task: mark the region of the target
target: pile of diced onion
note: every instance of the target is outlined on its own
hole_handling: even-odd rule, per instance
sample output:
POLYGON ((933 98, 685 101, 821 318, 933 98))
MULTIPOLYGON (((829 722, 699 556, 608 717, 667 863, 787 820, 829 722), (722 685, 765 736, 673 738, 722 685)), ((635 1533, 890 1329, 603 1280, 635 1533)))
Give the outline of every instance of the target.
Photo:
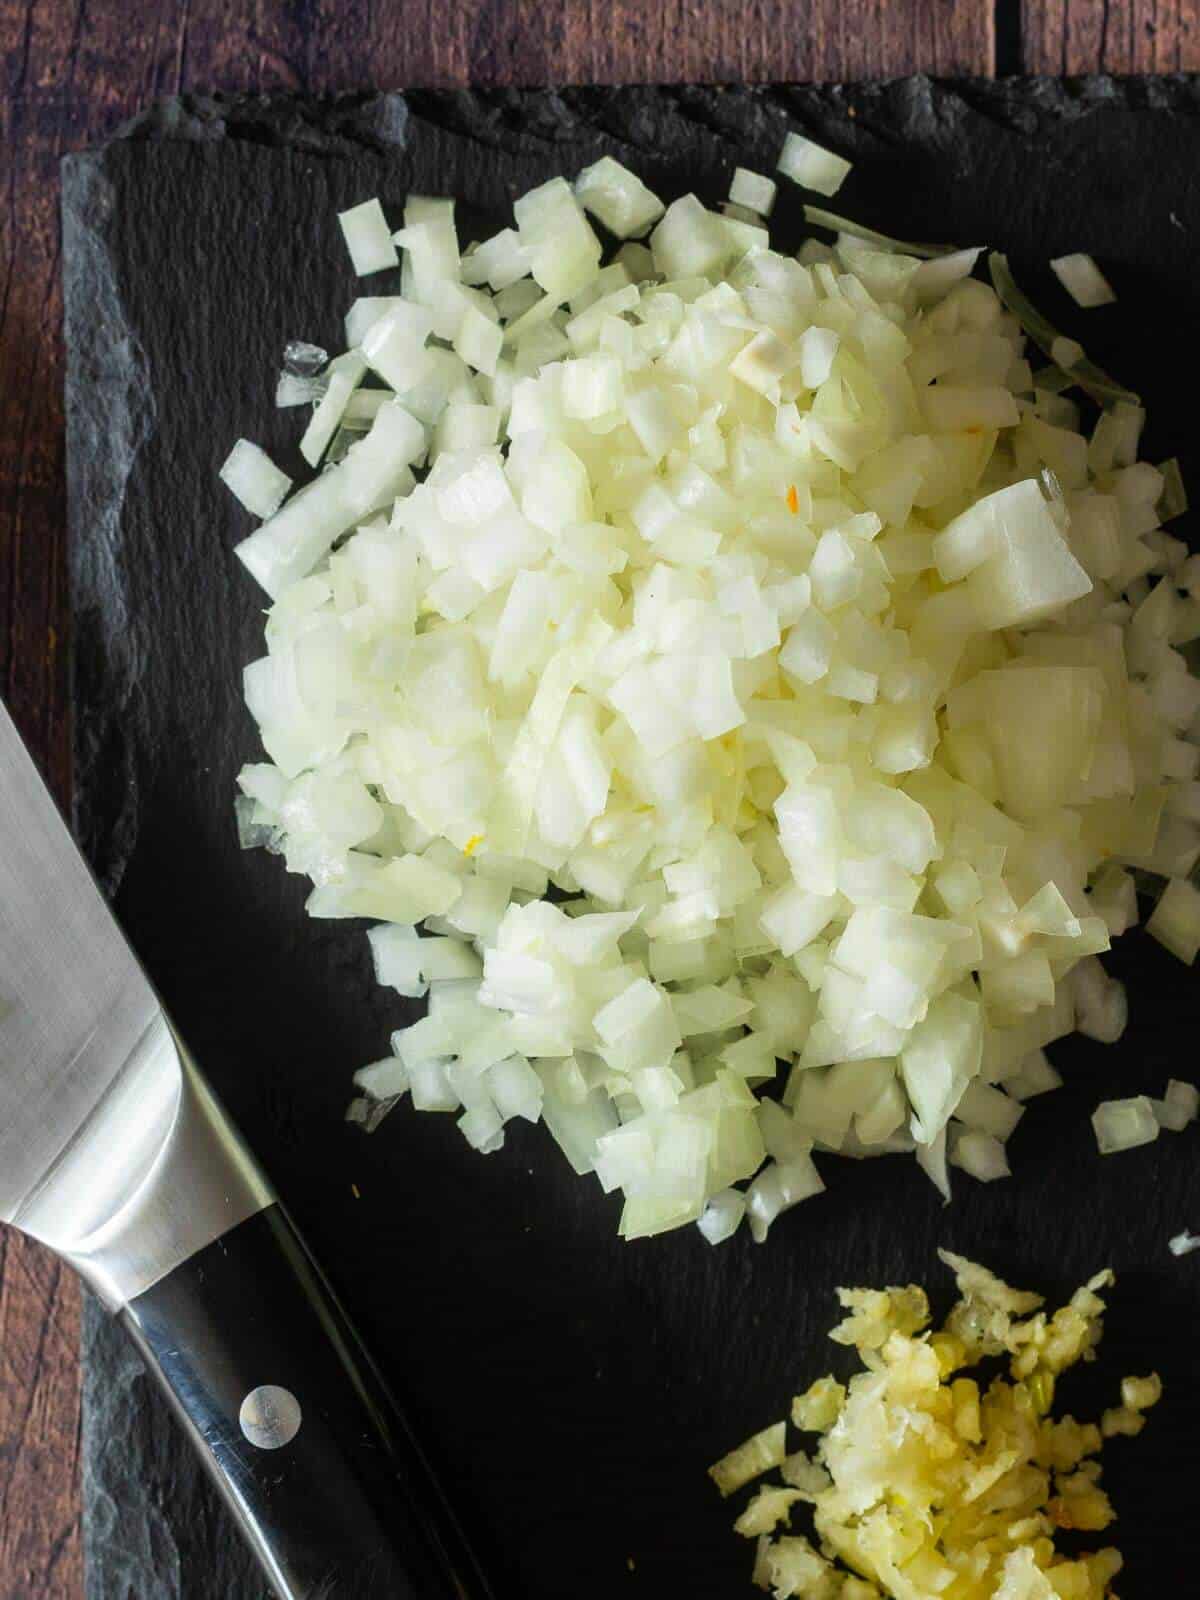
MULTIPOLYGON (((1188 963, 1200 944, 1200 688, 1181 652, 1200 635, 1200 561, 1160 525, 1186 506, 1177 468, 1138 461, 1143 409, 1024 301, 1001 256, 990 260, 995 288, 971 276, 980 252, 904 247, 817 211, 834 244, 810 238, 796 257, 770 248, 771 179, 740 170, 720 212, 688 195, 668 206, 608 157, 517 200, 514 227, 461 249, 451 201, 410 196, 395 235, 374 199, 340 217, 356 270, 397 269, 399 292, 357 298, 346 317, 346 353, 291 346, 277 401, 312 407, 300 449, 319 474, 300 491, 254 445, 239 441, 223 476, 263 522, 237 552, 270 597, 266 656, 247 667, 244 690, 270 760, 242 771, 241 832, 311 878, 313 917, 367 919, 378 982, 429 1005, 359 1077, 352 1117, 371 1126, 406 1093, 417 1109, 453 1113, 471 1146, 495 1152, 512 1118, 544 1122, 576 1171, 622 1192, 627 1239, 695 1222, 714 1244, 748 1221, 760 1241, 776 1215, 823 1188, 812 1152, 864 1157, 908 1150, 948 1196, 947 1163, 986 1181, 1009 1172, 1005 1146, 1029 1099, 1059 1083, 1044 1047, 1075 1030, 1111 1043, 1125 1027, 1126 997, 1098 958, 1138 917, 1138 887, 1159 896, 1148 930, 1188 963)), ((1105 1148, 1120 1149, 1195 1117, 1195 1096, 1177 1084, 1161 1102, 1141 1096, 1102 1116, 1105 1148)), ((792 134, 780 165, 797 180, 832 193, 847 165, 792 134)), ((1098 304, 1108 286, 1086 257, 1057 263, 1065 283, 1098 304)))

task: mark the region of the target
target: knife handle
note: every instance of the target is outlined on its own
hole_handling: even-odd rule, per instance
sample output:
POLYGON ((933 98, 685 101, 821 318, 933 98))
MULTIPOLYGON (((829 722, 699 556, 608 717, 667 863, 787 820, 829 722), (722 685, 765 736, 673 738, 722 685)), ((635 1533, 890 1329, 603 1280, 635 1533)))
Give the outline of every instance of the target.
POLYGON ((284 1208, 276 1202, 235 1227, 126 1304, 120 1315, 238 1520, 281 1600, 491 1600, 493 1592, 374 1364, 284 1208))

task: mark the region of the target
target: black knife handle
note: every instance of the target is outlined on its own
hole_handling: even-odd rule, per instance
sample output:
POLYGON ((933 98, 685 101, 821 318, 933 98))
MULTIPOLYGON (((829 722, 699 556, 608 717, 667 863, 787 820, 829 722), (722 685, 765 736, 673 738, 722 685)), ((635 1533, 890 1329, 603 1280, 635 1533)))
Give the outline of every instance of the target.
POLYGON ((283 1207, 273 1204, 209 1245, 126 1305, 120 1316, 167 1394, 252 1544, 281 1600, 491 1600, 492 1591, 381 1377, 283 1207))

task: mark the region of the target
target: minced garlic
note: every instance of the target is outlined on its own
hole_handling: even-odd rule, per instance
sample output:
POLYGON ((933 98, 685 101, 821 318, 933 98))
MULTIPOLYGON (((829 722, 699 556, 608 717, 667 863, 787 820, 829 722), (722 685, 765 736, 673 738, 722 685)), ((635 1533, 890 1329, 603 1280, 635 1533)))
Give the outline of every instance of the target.
POLYGON ((784 1482, 760 1486, 737 1520, 737 1532, 757 1540, 754 1581, 778 1600, 1115 1600, 1111 1585, 1123 1562, 1114 1548, 1068 1557, 1055 1546, 1059 1530, 1102 1532, 1114 1519, 1097 1458, 1106 1437, 1140 1432, 1146 1411, 1162 1397, 1158 1375, 1123 1380, 1120 1406, 1105 1412, 1100 1426, 1052 1415, 1059 1374, 1093 1356, 1102 1334, 1103 1290, 1116 1281, 1108 1270, 1097 1275, 1051 1316, 1042 1311, 1042 1297, 1013 1290, 984 1268, 944 1251, 939 1254, 955 1272, 960 1296, 940 1332, 931 1332, 928 1302, 920 1287, 838 1291, 848 1315, 830 1336, 857 1349, 865 1367, 846 1386, 822 1377, 792 1403, 792 1424, 819 1436, 815 1452, 785 1455, 785 1424, 766 1429, 709 1470, 724 1495, 777 1467, 784 1482), (967 1371, 985 1357, 1007 1356, 1010 1373, 983 1386, 967 1371), (789 1531, 798 1504, 812 1506, 813 1538, 789 1531))

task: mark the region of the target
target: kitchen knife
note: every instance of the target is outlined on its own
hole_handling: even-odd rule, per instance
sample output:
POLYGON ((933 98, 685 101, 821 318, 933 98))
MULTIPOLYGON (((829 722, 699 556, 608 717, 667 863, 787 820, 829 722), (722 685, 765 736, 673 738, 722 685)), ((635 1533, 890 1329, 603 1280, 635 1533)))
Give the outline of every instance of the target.
POLYGON ((0 1217, 47 1244, 73 1266, 124 1324, 241 1525, 280 1600, 486 1600, 493 1593, 408 1428, 326 1279, 175 1030, 110 913, 3 706, 0 704, 0 1217))

